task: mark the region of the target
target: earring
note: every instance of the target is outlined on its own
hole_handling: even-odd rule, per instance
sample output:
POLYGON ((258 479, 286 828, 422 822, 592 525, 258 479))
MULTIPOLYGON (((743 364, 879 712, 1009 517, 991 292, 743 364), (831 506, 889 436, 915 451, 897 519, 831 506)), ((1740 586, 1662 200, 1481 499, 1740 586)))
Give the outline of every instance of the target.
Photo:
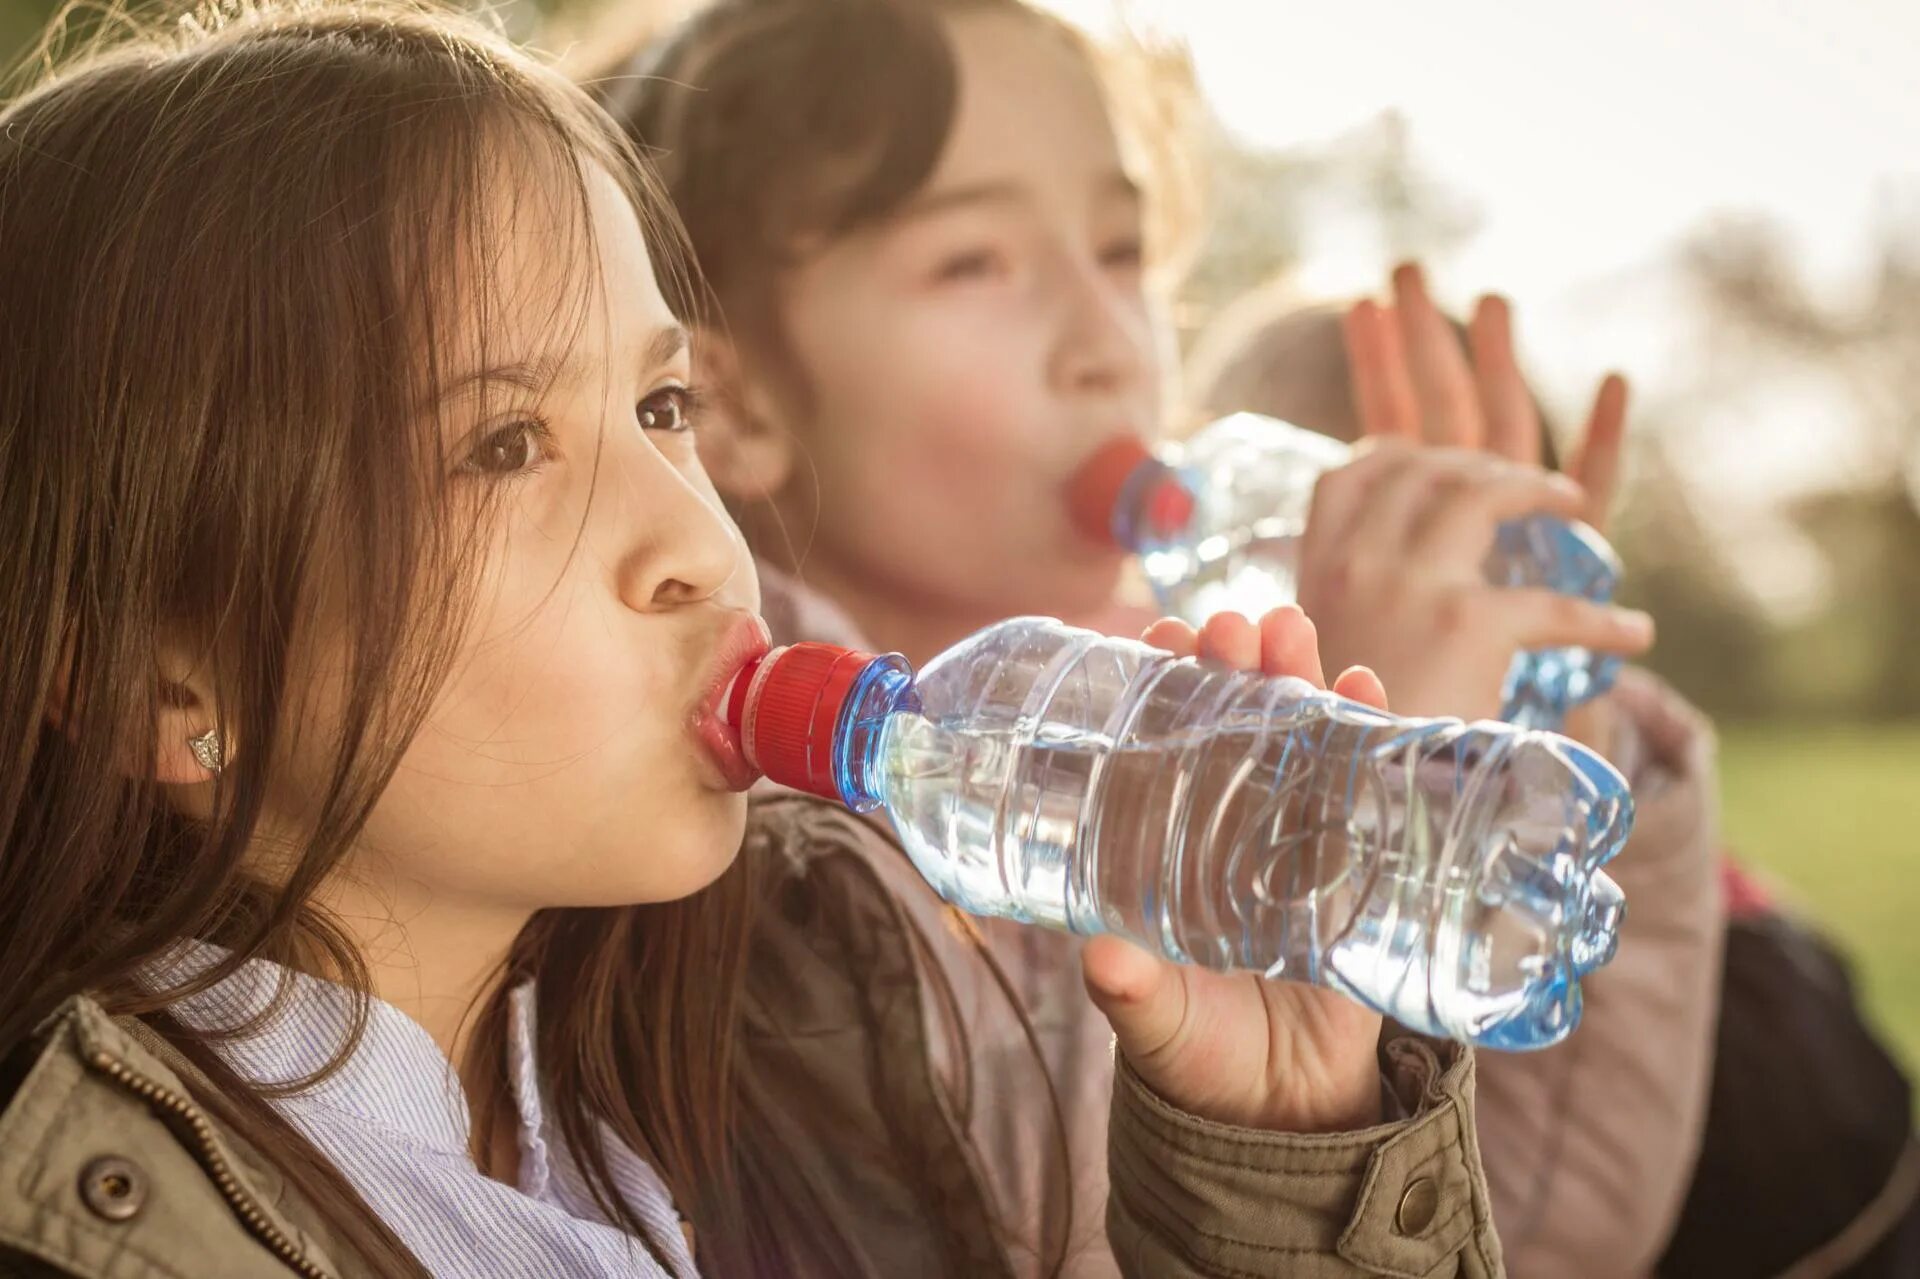
POLYGON ((222 772, 224 765, 224 751, 216 729, 211 728, 203 734, 189 738, 188 743, 197 762, 210 773, 217 775, 222 772))

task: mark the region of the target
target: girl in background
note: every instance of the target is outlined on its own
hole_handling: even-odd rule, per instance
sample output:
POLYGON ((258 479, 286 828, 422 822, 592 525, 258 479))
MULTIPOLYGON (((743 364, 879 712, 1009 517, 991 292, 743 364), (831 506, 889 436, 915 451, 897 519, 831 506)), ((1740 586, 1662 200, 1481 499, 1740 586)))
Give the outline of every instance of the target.
MULTIPOLYGON (((659 163, 727 320, 696 345, 718 391, 702 444, 711 472, 761 561, 776 633, 901 651, 922 661, 981 626, 1020 613, 1044 613, 1120 632, 1139 625, 1120 593, 1125 559, 1074 530, 1061 489, 1083 460, 1114 434, 1157 435, 1173 393, 1166 313, 1153 268, 1170 253, 1151 191, 1089 47, 1071 28, 1017 0, 718 0, 651 47, 606 61, 595 81, 604 98, 659 163)), ((1367 565, 1365 581, 1323 603, 1349 650, 1372 637, 1376 660, 1393 666, 1396 703, 1419 713, 1492 714, 1514 651, 1564 642, 1632 656, 1652 641, 1648 620, 1632 612, 1485 588, 1479 565, 1499 521, 1535 511, 1585 515, 1592 494, 1527 462, 1473 449, 1382 448, 1321 482, 1310 543, 1323 583, 1340 581, 1340 565, 1367 565)), ((1553 1107, 1481 1114, 1482 1138, 1529 1170, 1496 1183, 1495 1218, 1585 1274, 1639 1273, 1653 1257, 1671 1219, 1698 1124, 1711 991, 1688 982, 1686 994, 1616 1026, 1602 997, 1575 1038, 1592 1050, 1660 1024, 1665 1046, 1689 1044, 1679 1070, 1635 1078, 1632 1130, 1660 1128, 1662 1141, 1646 1152, 1618 1144, 1616 1100, 1556 1094, 1553 1107), (1566 1212, 1532 1178, 1537 1146, 1565 1149, 1626 1195, 1566 1212)), ((1071 1135, 1105 1123, 1103 1030, 1072 986, 1074 943, 991 923, 981 929, 1040 1024, 1071 1135)), ((1685 955, 1705 957, 1716 945, 1711 913, 1692 890, 1674 895, 1685 955)), ((1482 1062, 1548 1089, 1563 1076, 1549 1054, 1482 1062)), ((1026 1185, 1005 1192, 1042 1221, 1062 1212, 1026 1185)), ((1694 836, 1649 814, 1635 844, 1694 836)), ((1083 1177, 1074 1202, 1099 1202, 1101 1185, 1083 1177)), ((1668 864, 1685 858, 1630 849, 1625 858, 1668 864)))

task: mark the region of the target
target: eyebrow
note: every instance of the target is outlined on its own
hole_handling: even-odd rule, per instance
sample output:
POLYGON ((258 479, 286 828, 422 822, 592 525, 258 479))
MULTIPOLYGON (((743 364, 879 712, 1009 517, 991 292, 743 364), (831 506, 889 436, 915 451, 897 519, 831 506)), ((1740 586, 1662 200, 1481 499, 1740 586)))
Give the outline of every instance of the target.
MULTIPOLYGON (((908 202, 897 215, 903 220, 917 220, 931 217, 960 208, 999 204, 1019 203, 1027 198, 1027 188, 1017 180, 1004 179, 983 181, 934 192, 908 202)), ((1139 184, 1122 170, 1114 169, 1098 182, 1102 196, 1118 196, 1137 203, 1143 198, 1139 184)))
POLYGON ((689 332, 683 325, 673 324, 656 330, 643 348, 643 367, 650 371, 668 363, 687 351, 691 343, 689 332))
MULTIPOLYGON (((500 383, 538 394, 561 382, 577 382, 583 379, 584 370, 576 359, 550 352, 529 361, 492 366, 463 375, 448 384, 441 398, 450 398, 472 388, 489 383, 500 383)), ((687 351, 691 337, 684 325, 672 324, 655 330, 642 348, 643 367, 651 372, 687 351)))

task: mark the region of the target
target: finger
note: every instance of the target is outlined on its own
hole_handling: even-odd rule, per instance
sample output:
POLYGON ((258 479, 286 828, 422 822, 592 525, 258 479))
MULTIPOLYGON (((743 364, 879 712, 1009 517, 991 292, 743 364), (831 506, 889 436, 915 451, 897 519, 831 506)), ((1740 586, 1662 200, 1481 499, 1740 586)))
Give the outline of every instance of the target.
POLYGON ((1137 1067, 1146 1066, 1177 1048, 1188 1017, 1188 993, 1184 971, 1109 933, 1091 939, 1083 950, 1083 980, 1090 998, 1112 1024, 1119 1047, 1137 1067))
POLYGON ((1569 474, 1587 490, 1588 502, 1585 518, 1594 528, 1603 531, 1610 515, 1616 491, 1625 436, 1625 423, 1629 389, 1626 378, 1616 373, 1608 376, 1601 385, 1580 444, 1567 469, 1569 474))
POLYGON ((1340 544, 1359 520, 1371 514, 1373 489, 1381 479, 1395 471, 1418 452, 1395 437, 1371 437, 1352 461, 1318 477, 1310 500, 1302 550, 1303 564, 1319 547, 1340 544))
POLYGON ((1257 669, 1260 658, 1259 634, 1254 624, 1236 611, 1211 616, 1199 632, 1198 657, 1238 670, 1257 669))
POLYGON ((1512 341, 1510 306, 1504 298, 1492 294, 1479 300, 1469 328, 1475 377, 1485 418, 1487 451, 1525 464, 1538 465, 1541 460, 1541 428, 1535 403, 1518 369, 1512 341))
POLYGON ((1343 329, 1353 396, 1363 437, 1397 437, 1416 441, 1420 434, 1420 412, 1395 325, 1378 304, 1368 299, 1354 305, 1343 319, 1343 329))
POLYGON ((1383 469, 1342 540, 1349 553, 1365 545, 1397 555, 1404 553, 1405 546, 1436 501, 1436 492, 1458 488, 1473 479, 1476 471, 1495 459, 1452 449, 1424 448, 1408 450, 1395 466, 1383 469))
POLYGON ((1316 628, 1296 604, 1269 611, 1259 622, 1259 661, 1262 672, 1274 676, 1292 676, 1306 680, 1317 688, 1324 688, 1326 684, 1316 628))
POLYGON ((1518 648, 1580 647, 1627 657, 1639 656, 1651 647, 1656 633, 1652 617, 1644 612, 1596 603, 1580 597, 1543 589, 1508 589, 1488 587, 1484 599, 1468 605, 1468 616, 1503 617, 1518 648))
POLYGON ((1142 634, 1142 642, 1153 648, 1159 649, 1181 658, 1194 656, 1197 648, 1197 633, 1192 626, 1178 619, 1164 618, 1150 625, 1142 634))
POLYGON ((1471 448, 1481 448, 1486 433, 1476 388, 1457 335, 1430 299, 1422 272, 1416 264, 1405 264, 1395 270, 1393 280, 1398 325, 1406 353, 1406 360, 1420 408, 1423 437, 1429 442, 1471 448))
POLYGON ((1344 698, 1384 711, 1389 708, 1386 691, 1380 679, 1370 668, 1363 666, 1353 666, 1342 672, 1333 682, 1332 691, 1344 698))
POLYGON ((1432 501, 1421 525, 1412 532, 1410 539, 1439 564, 1464 559, 1478 566, 1492 546, 1500 524, 1529 515, 1544 514, 1570 520, 1581 518, 1586 508, 1586 492, 1568 477, 1540 469, 1488 459, 1487 470, 1469 482, 1456 485, 1432 501))

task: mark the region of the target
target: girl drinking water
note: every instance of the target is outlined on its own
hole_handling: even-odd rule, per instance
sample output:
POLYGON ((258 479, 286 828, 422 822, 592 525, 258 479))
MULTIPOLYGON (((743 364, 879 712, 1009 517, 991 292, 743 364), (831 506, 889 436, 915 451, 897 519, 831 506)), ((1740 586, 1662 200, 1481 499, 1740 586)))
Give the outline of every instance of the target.
MULTIPOLYGON (((612 121, 556 76, 468 22, 410 6, 322 5, 217 12, 77 59, 0 111, 0 584, 9 667, 0 798, 0 1272, 45 1276, 986 1275, 1041 1268, 988 1192, 1000 1152, 972 1141, 969 1074, 1011 1072, 1019 1046, 969 1040, 944 1019, 992 979, 977 949, 945 969, 898 900, 862 868, 881 860, 869 828, 814 804, 749 819, 747 766, 718 706, 733 676, 767 647, 754 570, 696 455, 688 330, 699 312, 668 208, 612 121)), ((1171 969, 1113 942, 1086 951, 1085 976, 1118 1041, 1105 1232, 1087 1264, 1129 1274, 1499 1272, 1473 1138, 1470 1059, 1381 1035, 1379 1018, 1319 990, 1171 969)), ((1170 648, 1270 671, 1319 676, 1311 629, 1289 612, 1259 630, 1160 628, 1170 648)), ((1044 1073, 994 1120, 1033 1133, 1055 1125, 1044 1073)), ((1379 683, 1360 671, 1337 686, 1378 704, 1379 683)))
MULTIPOLYGON (((1138 629, 1137 611, 1119 598, 1124 557, 1075 530, 1063 489, 1080 464, 1113 435, 1157 435, 1175 376, 1156 266, 1168 253, 1153 197, 1088 45, 1061 22, 1017 0, 718 0, 647 48, 602 60, 593 83, 640 144, 657 158, 727 321, 695 344, 715 390, 702 453, 762 564, 768 616, 780 638, 833 639, 925 659, 981 626, 1037 612, 1113 630, 1138 629)), ((1572 644, 1632 656, 1652 641, 1646 617, 1558 597, 1486 588, 1480 565, 1498 522, 1537 511, 1585 516, 1590 494, 1541 468, 1470 447, 1422 448, 1410 441, 1374 452, 1321 481, 1307 538, 1312 590, 1340 642, 1336 660, 1389 668, 1396 704, 1420 714, 1495 715, 1501 679, 1517 649, 1572 644)), ((1561 1051, 1480 1061, 1526 1104, 1482 1112, 1498 1223, 1524 1246, 1533 1273, 1629 1274, 1650 1264, 1678 1205, 1701 1117, 1712 983, 1685 982, 1686 998, 1645 1003, 1641 984, 1594 975, 1586 1023, 1561 1051), (1634 1047, 1652 1022, 1657 1045, 1684 1045, 1676 1071, 1635 1075, 1604 1103, 1563 1089, 1569 1059, 1645 1063, 1634 1047), (1630 1147, 1616 1140, 1622 1106, 1660 1140, 1630 1147), (1582 1185, 1606 1190, 1574 1209, 1582 1185)), ((1105 1026, 1077 995, 1075 944, 992 923, 980 928, 1038 1021, 1073 1145, 1098 1147, 1106 1121, 1105 1026)), ((1706 972, 1716 941, 1708 859, 1693 859, 1694 809, 1664 815, 1650 784, 1640 834, 1620 862, 1646 865, 1641 887, 1664 894, 1663 867, 1686 866, 1670 909, 1636 895, 1624 947, 1642 930, 1679 936, 1678 960, 1706 972)), ((1041 1220, 1061 1215, 1033 1186, 1015 1185, 1004 1196, 1041 1220)), ((1080 1221, 1107 1191, 1085 1172, 1074 1190, 1080 1221)))

